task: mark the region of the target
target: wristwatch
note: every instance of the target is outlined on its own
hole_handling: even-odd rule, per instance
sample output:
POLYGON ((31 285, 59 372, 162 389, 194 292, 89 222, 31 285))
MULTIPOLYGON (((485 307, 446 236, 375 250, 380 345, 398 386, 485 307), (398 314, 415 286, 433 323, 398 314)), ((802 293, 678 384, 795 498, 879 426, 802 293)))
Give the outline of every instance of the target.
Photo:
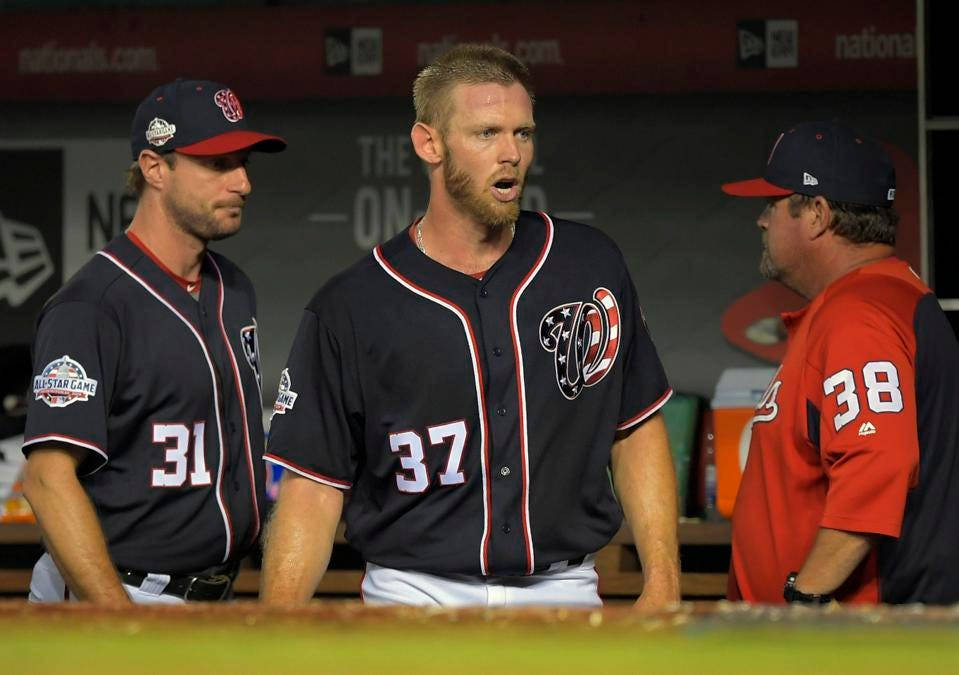
POLYGON ((831 594, 811 594, 805 593, 796 589, 795 584, 798 572, 794 571, 788 574, 785 582, 783 594, 784 599, 789 603, 814 604, 827 604, 833 600, 831 594))

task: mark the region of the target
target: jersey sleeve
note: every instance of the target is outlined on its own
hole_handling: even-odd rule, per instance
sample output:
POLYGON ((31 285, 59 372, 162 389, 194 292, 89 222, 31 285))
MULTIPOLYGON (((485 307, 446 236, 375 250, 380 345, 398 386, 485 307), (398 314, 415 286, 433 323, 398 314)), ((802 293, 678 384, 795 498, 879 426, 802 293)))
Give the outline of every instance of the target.
POLYGON ((274 409, 265 459, 303 476, 340 489, 351 489, 356 466, 356 448, 351 421, 358 414, 359 406, 349 403, 357 400, 358 390, 352 368, 356 360, 345 353, 339 341, 311 310, 307 309, 304 313, 285 368, 281 374, 279 390, 274 409))
POLYGON ((641 423, 661 408, 673 393, 650 335, 636 290, 627 272, 622 296, 621 313, 623 372, 623 385, 618 430, 629 429, 641 423))
POLYGON ((864 303, 848 304, 839 313, 835 307, 831 312, 833 320, 818 330, 822 337, 811 341, 805 387, 809 401, 820 403, 819 436, 820 457, 828 480, 828 489, 821 527, 899 537, 908 492, 918 479, 919 453, 916 412, 914 348, 910 344, 908 327, 880 309, 864 303))
POLYGON ((90 303, 73 301, 57 304, 45 311, 38 324, 33 353, 33 378, 24 437, 23 453, 28 455, 35 448, 46 443, 66 443, 89 451, 88 458, 80 465, 80 473, 93 473, 108 461, 107 417, 120 350, 120 333, 115 322, 107 317, 97 306, 90 303))

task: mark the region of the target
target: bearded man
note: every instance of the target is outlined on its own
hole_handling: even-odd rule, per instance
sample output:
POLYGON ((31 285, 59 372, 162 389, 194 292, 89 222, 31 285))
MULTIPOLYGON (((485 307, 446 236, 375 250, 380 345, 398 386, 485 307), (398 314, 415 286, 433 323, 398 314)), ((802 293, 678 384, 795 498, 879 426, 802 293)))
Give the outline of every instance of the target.
POLYGON ((660 409, 672 393, 649 335, 627 267, 616 245, 596 229, 520 209, 521 192, 533 157, 533 98, 529 72, 514 56, 489 45, 459 45, 422 71, 413 86, 417 118, 411 132, 412 146, 427 168, 431 196, 423 218, 325 285, 307 306, 281 380, 266 459, 286 468, 265 549, 262 597, 269 604, 294 605, 309 602, 328 564, 336 526, 344 513, 348 539, 368 563, 361 590, 366 603, 447 606, 600 605, 593 557, 618 531, 625 511, 642 560, 645 586, 637 607, 655 611, 679 599, 675 477, 660 409))
POLYGON ((41 526, 47 551, 34 567, 29 599, 40 603, 73 599, 102 604, 175 604, 190 600, 227 599, 240 561, 257 542, 265 512, 262 421, 255 295, 250 281, 238 267, 206 246, 237 232, 251 185, 246 166, 250 151, 279 152, 286 141, 251 130, 238 97, 225 84, 181 79, 157 88, 138 106, 132 126, 132 163, 127 176, 128 188, 140 198, 131 226, 90 259, 42 309, 33 348, 34 376, 23 450, 28 457, 24 490, 41 526))

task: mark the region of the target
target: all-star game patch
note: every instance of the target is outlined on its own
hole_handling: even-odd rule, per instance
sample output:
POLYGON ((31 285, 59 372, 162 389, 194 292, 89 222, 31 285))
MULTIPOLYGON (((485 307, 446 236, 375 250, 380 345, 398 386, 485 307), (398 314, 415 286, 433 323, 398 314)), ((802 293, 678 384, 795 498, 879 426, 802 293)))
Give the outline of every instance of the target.
POLYGON ((145 135, 148 142, 152 145, 157 146, 161 146, 174 137, 176 130, 176 126, 160 118, 154 118, 149 124, 145 135))
POLYGON ((96 380, 88 378, 84 368, 79 362, 65 355, 46 365, 41 374, 34 377, 33 391, 36 400, 43 400, 49 407, 62 408, 79 401, 86 401, 95 396, 98 384, 96 380))
POLYGON ((280 378, 278 395, 274 407, 274 414, 285 414, 286 411, 293 408, 298 394, 291 389, 292 385, 291 379, 288 368, 284 368, 280 378))

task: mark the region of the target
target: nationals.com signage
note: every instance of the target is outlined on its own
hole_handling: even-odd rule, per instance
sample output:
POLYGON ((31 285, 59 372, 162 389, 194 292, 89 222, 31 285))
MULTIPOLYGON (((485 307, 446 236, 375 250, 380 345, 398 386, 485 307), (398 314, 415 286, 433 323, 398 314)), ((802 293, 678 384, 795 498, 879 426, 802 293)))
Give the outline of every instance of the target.
POLYGON ((135 101, 159 83, 181 76, 226 80, 247 99, 300 99, 325 97, 408 96, 413 75, 439 53, 459 41, 493 42, 513 52, 531 66, 539 94, 784 90, 910 90, 916 87, 915 1, 909 0, 837 2, 830 0, 748 2, 741 0, 682 2, 653 0, 632 2, 534 3, 349 7, 284 7, 232 9, 119 10, 4 12, 0 24, 0 100, 44 101, 77 100, 135 101))

